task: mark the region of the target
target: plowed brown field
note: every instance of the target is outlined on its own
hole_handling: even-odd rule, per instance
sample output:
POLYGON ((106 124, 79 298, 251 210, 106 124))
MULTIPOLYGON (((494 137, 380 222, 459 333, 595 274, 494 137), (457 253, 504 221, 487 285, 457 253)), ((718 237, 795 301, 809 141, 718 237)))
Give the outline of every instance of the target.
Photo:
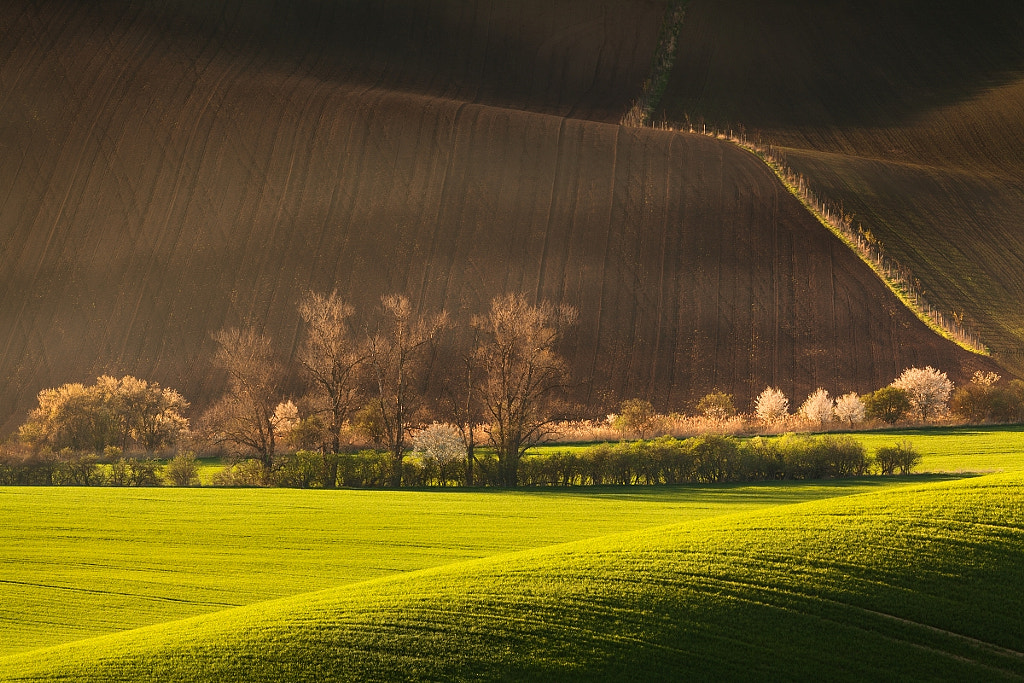
POLYGON ((1024 369, 1024 37, 1024 4, 1010 0, 983 0, 973 3, 937 3, 920 0, 862 0, 858 2, 695 0, 689 4, 680 40, 681 48, 664 103, 668 118, 737 129, 742 125, 748 136, 763 136, 785 149, 790 166, 810 179, 813 190, 841 205, 881 240, 885 248, 921 280, 927 298, 941 310, 963 313, 1004 365, 1020 374, 1024 369))
POLYGON ((0 420, 8 429, 21 419, 38 389, 107 372, 136 374, 179 388, 201 408, 224 387, 211 371, 212 332, 227 324, 255 324, 272 336, 287 356, 300 338, 295 303, 304 288, 337 289, 366 312, 383 292, 406 291, 421 308, 478 311, 497 292, 514 289, 578 306, 581 321, 566 344, 577 384, 574 395, 596 413, 626 396, 647 396, 674 410, 715 386, 735 392, 742 403, 771 382, 798 399, 820 384, 834 391, 879 387, 908 365, 932 363, 959 379, 985 363, 927 331, 848 250, 817 224, 754 157, 721 141, 613 125, 646 73, 664 6, 649 2, 355 2, 82 3, 5 2, 0 14, 0 420))

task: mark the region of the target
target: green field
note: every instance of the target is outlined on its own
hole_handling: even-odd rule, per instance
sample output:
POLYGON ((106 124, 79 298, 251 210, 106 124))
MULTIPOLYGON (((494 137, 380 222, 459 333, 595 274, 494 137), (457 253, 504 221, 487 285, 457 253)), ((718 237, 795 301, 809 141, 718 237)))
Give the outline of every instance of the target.
POLYGON ((347 491, 264 489, 229 489, 0 488, 0 655, 242 605, 454 562, 677 522, 899 485, 900 480, 866 479, 857 481, 616 489, 535 492, 347 491))
POLYGON ((1024 585, 1024 473, 1024 427, 923 429, 856 434, 870 449, 908 437, 925 456, 923 474, 835 481, 613 488, 379 491, 342 490, 18 487, 0 488, 0 675, 109 679, 124 666, 127 679, 256 678, 376 677, 395 669, 423 679, 493 677, 507 669, 521 676, 592 678, 597 670, 615 678, 636 667, 647 678, 686 671, 715 651, 717 676, 794 671, 808 675, 823 668, 818 638, 828 637, 851 677, 917 671, 919 675, 1024 674, 1024 634, 1012 585, 1024 585), (964 472, 1005 471, 981 478, 964 472), (244 662, 263 662, 257 672, 244 662))
POLYGON ((899 678, 992 680, 1024 677, 1024 598, 1019 590, 1024 573, 1024 474, 1013 473, 909 487, 711 518, 444 566, 2 658, 0 678, 16 680, 311 680, 608 679, 820 677, 831 679, 899 678))

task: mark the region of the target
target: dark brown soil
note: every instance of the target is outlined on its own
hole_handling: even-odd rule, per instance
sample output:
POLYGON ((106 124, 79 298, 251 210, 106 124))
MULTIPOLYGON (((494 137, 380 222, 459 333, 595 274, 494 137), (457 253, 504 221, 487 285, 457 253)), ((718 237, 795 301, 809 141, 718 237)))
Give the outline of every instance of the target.
POLYGON ((1010 0, 983 0, 974 3, 928 2, 921 0, 862 0, 858 2, 727 0, 694 0, 689 4, 680 41, 681 50, 664 103, 667 118, 745 130, 749 136, 772 141, 785 150, 791 167, 808 177, 813 188, 843 207, 882 241, 887 251, 912 269, 932 303, 942 310, 964 314, 1005 366, 1021 375, 1024 366, 1024 124, 1024 4, 1010 0))
POLYGON ((871 272, 810 217, 757 160, 737 148, 704 137, 627 129, 606 122, 625 109, 648 65, 663 6, 647 2, 436 2, 428 13, 421 2, 298 4, 295 19, 273 13, 280 3, 154 4, 148 6, 62 2, 6 3, 0 11, 0 378, 0 420, 8 429, 22 419, 40 388, 108 373, 130 373, 175 386, 201 408, 222 391, 223 379, 211 372, 212 332, 225 325, 254 324, 273 337, 286 357, 293 353, 300 335, 295 303, 304 289, 337 289, 365 314, 384 292, 405 291, 422 308, 477 313, 496 292, 516 290, 579 307, 581 321, 565 345, 576 379, 574 396, 596 414, 631 396, 650 396, 663 409, 681 409, 714 386, 736 393, 741 407, 769 383, 798 400, 815 388, 865 391, 887 383, 907 365, 933 364, 960 380, 985 363, 932 334, 894 299, 871 272), (364 32, 349 24, 373 5, 364 32), (402 18, 397 33, 389 33, 391 8, 402 18), (338 48, 335 35, 356 41, 338 48))

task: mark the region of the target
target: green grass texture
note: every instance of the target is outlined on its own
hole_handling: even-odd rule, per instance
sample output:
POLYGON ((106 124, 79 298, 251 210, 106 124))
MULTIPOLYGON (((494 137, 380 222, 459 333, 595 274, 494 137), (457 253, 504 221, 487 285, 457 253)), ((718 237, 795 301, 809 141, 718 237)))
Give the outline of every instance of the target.
POLYGON ((319 681, 328 680, 595 680, 781 679, 996 680, 1024 677, 1024 473, 1015 472, 900 488, 727 515, 448 565, 0 658, 1 680, 319 681))
MULTIPOLYGON (((741 485, 498 491, 343 491, 62 488, 0 487, 0 656, 317 590, 483 557, 673 523, 950 477, 941 474, 893 478, 870 477, 849 481, 787 482, 741 485)), ((921 470, 950 473, 1024 470, 1024 427, 937 428, 854 433, 870 450, 907 438, 925 455, 921 470)))
POLYGON ((344 491, 261 489, 149 489, 0 487, 0 656, 258 602, 466 560, 673 523, 904 484, 906 480, 869 478, 828 482, 783 482, 753 485, 606 488, 548 491, 344 491))

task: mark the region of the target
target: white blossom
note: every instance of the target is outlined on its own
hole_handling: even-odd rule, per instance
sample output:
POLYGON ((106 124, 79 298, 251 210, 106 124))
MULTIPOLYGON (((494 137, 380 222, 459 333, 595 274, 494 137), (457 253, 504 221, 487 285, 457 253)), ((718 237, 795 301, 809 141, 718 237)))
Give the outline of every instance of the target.
POLYGON ((862 422, 865 418, 865 406, 863 402, 856 392, 851 392, 838 398, 835 405, 835 413, 837 418, 843 421, 848 422, 851 426, 856 423, 862 422))
POLYGON ((275 409, 271 422, 276 433, 283 434, 287 434, 293 430, 299 423, 299 412, 297 406, 290 400, 279 403, 275 409))
POLYGON ((452 462, 466 459, 466 449, 458 429, 454 426, 435 422, 413 436, 413 444, 415 451, 421 453, 424 458, 435 460, 441 468, 452 462))
POLYGON ((834 411, 834 403, 826 390, 822 388, 819 388, 810 394, 798 411, 809 421, 815 423, 820 426, 832 420, 834 411))
POLYGON ((770 425, 785 420, 788 416, 789 401, 785 396, 782 391, 776 388, 768 387, 759 395, 755 401, 755 412, 759 420, 764 423, 770 425))
POLYGON ((920 413, 922 420, 927 421, 928 417, 944 410, 950 396, 953 386, 946 374, 928 366, 924 368, 910 368, 904 371, 891 385, 897 388, 903 389, 907 394, 912 406, 920 413))
POLYGON ((993 372, 984 372, 979 370, 974 373, 971 382, 974 384, 985 387, 990 387, 995 385, 1001 378, 1000 374, 993 372))

